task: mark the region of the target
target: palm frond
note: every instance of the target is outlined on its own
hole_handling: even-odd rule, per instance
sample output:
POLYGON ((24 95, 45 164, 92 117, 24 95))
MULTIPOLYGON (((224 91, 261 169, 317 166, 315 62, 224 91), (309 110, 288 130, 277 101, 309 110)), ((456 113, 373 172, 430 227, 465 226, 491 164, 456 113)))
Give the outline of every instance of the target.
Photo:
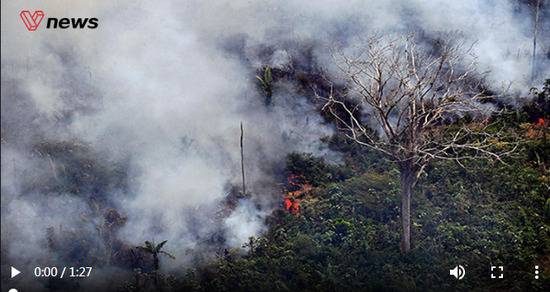
POLYGON ((171 258, 172 259, 176 259, 174 258, 176 257, 171 254, 167 252, 163 251, 159 251, 160 254, 163 254, 171 258))
POLYGON ((137 246, 136 249, 139 249, 148 253, 152 253, 154 252, 150 249, 146 247, 142 246, 137 246))
POLYGON ((156 246, 155 250, 158 252, 160 251, 162 247, 166 244, 167 240, 165 240, 163 241, 156 246))

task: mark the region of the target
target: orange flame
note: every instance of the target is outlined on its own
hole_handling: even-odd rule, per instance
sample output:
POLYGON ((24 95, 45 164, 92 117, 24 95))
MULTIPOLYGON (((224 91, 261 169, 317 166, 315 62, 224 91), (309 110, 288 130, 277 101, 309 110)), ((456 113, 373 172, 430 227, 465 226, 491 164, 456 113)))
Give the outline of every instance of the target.
POLYGON ((291 202, 290 198, 286 197, 285 199, 284 197, 283 205, 286 210, 290 210, 290 209, 292 205, 292 200, 291 202))
POLYGON ((306 181, 304 177, 300 175, 289 175, 287 178, 287 186, 284 191, 283 206, 287 211, 294 215, 298 215, 300 212, 300 202, 299 198, 303 197, 307 193, 311 191, 314 187, 306 181))
POLYGON ((538 120, 532 124, 528 125, 530 126, 525 127, 525 136, 530 139, 539 139, 545 136, 546 135, 548 135, 546 130, 548 126, 548 121, 541 117, 541 118, 536 119, 538 120))

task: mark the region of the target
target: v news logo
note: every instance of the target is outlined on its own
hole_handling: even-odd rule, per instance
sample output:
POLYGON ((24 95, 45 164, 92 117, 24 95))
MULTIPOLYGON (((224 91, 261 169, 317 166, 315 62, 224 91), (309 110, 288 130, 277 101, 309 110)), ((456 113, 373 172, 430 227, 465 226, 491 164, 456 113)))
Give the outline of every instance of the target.
POLYGON ((31 12, 27 10, 24 10, 20 12, 20 16, 28 31, 35 31, 39 26, 45 15, 43 11, 41 10, 36 10, 32 15, 31 12))
MULTIPOLYGON (((65 17, 61 18, 53 17, 49 17, 46 21, 46 29, 96 29, 99 25, 99 19, 96 17, 87 18, 75 17, 65 17)), ((37 30, 45 16, 45 12, 41 10, 37 10, 32 13, 28 10, 22 10, 19 15, 24 24, 28 31, 32 32, 37 30)))

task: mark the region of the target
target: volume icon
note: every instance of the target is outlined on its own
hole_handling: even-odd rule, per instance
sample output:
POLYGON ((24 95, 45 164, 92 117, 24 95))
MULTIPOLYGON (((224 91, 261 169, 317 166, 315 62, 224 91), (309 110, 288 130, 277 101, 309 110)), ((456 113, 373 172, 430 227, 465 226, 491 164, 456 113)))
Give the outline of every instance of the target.
POLYGON ((454 268, 450 270, 450 274, 459 280, 463 279, 465 275, 465 270, 463 266, 459 265, 454 268))

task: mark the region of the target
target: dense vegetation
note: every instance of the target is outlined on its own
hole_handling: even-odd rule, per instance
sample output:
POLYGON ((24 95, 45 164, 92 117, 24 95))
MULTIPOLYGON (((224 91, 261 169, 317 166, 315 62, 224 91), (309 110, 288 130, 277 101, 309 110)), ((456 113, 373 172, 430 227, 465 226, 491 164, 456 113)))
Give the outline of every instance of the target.
MULTIPOLYGON (((276 209, 266 220, 267 232, 251 240, 241 248, 225 250, 221 247, 215 260, 207 259, 188 269, 160 273, 167 257, 161 257, 163 244, 170 253, 179 248, 170 242, 146 243, 144 247, 130 246, 116 238, 117 231, 128 219, 113 208, 109 198, 100 195, 116 189, 126 189, 124 165, 101 161, 83 145, 73 142, 39 144, 35 150, 38 155, 51 158, 49 166, 55 174, 50 181, 37 180, 34 186, 46 191, 67 192, 87 199, 93 214, 82 214, 82 231, 47 229, 48 247, 69 261, 101 267, 113 265, 135 273, 115 288, 124 291, 164 290, 189 291, 365 291, 411 291, 449 290, 546 291, 550 284, 550 139, 549 125, 550 79, 542 90, 534 90, 532 102, 521 108, 491 117, 493 121, 523 140, 519 149, 503 163, 483 160, 464 161, 463 166, 447 161, 432 162, 421 179, 413 195, 412 251, 404 256, 399 249, 400 225, 399 172, 377 153, 360 147, 338 135, 327 138, 325 142, 342 157, 340 164, 330 164, 308 153, 294 153, 287 156, 285 173, 299 175, 314 188, 302 199, 300 215, 293 215, 281 208, 276 209), (458 281, 449 276, 448 270, 458 264, 466 266, 466 279, 458 281), (490 265, 504 265, 505 279, 490 279, 490 265), (543 272, 538 280, 534 279, 534 264, 540 265, 543 272), (95 216, 104 216, 104 221, 89 220, 95 216)), ((46 285, 51 288, 69 287, 67 282, 52 280, 46 285)))
POLYGON ((540 121, 547 113, 539 111, 548 105, 550 81, 547 81, 545 89, 534 93, 536 97, 532 103, 512 114, 495 116, 494 119, 525 140, 519 150, 505 164, 488 161, 468 161, 462 166, 446 161, 432 163, 421 180, 413 197, 413 250, 404 256, 399 249, 399 176, 397 170, 374 153, 361 149, 338 136, 329 141, 333 148, 343 153, 343 165, 338 167, 306 154, 291 154, 286 164, 289 172, 302 174, 316 187, 308 197, 303 200, 301 214, 296 217, 281 209, 274 212, 268 219, 269 231, 260 237, 253 238, 244 246, 246 253, 236 249, 221 252, 216 260, 206 265, 188 270, 184 276, 172 275, 166 285, 186 291, 302 291, 387 290, 394 291, 417 290, 503 290, 510 291, 545 290, 550 283, 550 174, 549 169, 550 145, 547 120, 540 121), (465 265, 467 272, 465 280, 458 281, 449 276, 448 269, 458 264, 465 265), (505 265, 505 278, 497 280, 490 279, 490 265, 505 265), (542 265, 544 272, 539 280, 534 279, 534 264, 542 265))

